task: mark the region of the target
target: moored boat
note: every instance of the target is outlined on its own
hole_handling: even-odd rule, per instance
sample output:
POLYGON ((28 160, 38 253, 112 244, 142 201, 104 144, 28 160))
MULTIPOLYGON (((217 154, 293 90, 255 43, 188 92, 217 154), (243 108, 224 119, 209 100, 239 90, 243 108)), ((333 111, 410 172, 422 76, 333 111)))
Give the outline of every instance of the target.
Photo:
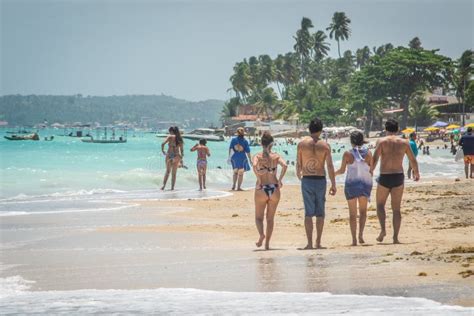
POLYGON ((21 135, 21 136, 13 134, 14 135, 8 136, 4 136, 5 139, 13 141, 25 140, 29 140, 38 141, 39 139, 39 135, 36 133, 32 133, 34 134, 25 135, 21 135))
POLYGON ((223 131, 218 130, 214 129, 204 128, 199 128, 187 133, 183 134, 182 137, 186 139, 195 140, 199 140, 204 139, 208 141, 224 141, 223 131))

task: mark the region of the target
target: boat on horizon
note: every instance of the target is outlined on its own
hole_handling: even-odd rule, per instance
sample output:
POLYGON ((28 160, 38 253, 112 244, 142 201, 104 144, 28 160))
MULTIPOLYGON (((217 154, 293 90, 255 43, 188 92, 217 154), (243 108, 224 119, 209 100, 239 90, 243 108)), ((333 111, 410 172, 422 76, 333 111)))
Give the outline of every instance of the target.
MULTIPOLYGON (((193 130, 188 133, 186 132, 182 133, 182 138, 187 139, 199 141, 199 140, 204 139, 208 141, 214 141, 216 142, 225 140, 224 136, 224 131, 219 129, 205 128, 198 128, 193 130)), ((170 133, 157 133, 155 136, 159 138, 165 138, 170 135, 168 134, 170 133)))
POLYGON ((115 131, 115 127, 103 127, 104 131, 103 135, 100 135, 100 129, 103 129, 101 128, 97 128, 96 131, 97 137, 95 138, 91 135, 87 135, 87 137, 81 139, 82 142, 87 143, 111 144, 120 143, 126 143, 127 141, 127 128, 119 128, 123 130, 124 135, 122 135, 117 138, 114 136, 116 136, 115 131), (112 129, 112 135, 109 139, 107 136, 107 132, 108 128, 112 129))
POLYGON ((14 134, 10 136, 4 136, 5 139, 12 141, 30 140, 35 141, 39 141, 40 139, 38 134, 36 133, 31 133, 33 134, 23 135, 16 135, 14 134))
POLYGON ((223 135, 224 131, 223 130, 207 128, 199 128, 187 133, 185 133, 181 136, 185 139, 195 140, 200 141, 198 140, 204 139, 208 141, 223 141, 225 140, 223 135))

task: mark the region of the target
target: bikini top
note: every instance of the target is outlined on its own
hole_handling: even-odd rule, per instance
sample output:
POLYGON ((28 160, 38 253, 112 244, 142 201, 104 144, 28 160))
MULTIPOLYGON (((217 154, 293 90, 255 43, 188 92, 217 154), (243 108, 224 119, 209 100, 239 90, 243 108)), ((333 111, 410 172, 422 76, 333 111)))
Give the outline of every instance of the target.
MULTIPOLYGON (((262 166, 256 170, 259 171, 267 171, 269 173, 276 173, 277 170, 277 166, 273 167, 265 166, 262 166)), ((272 165, 273 161, 269 155, 269 158, 268 158, 271 162, 272 165)), ((262 159, 260 158, 264 155, 262 155, 262 156, 258 158, 260 159, 262 159)))

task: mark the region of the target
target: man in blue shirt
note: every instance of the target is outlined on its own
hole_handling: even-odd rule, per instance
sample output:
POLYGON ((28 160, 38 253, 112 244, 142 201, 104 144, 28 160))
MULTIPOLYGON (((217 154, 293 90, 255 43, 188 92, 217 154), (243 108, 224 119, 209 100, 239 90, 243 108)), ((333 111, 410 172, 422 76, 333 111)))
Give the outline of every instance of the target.
POLYGON ((237 130, 237 136, 232 139, 229 148, 229 159, 232 165, 233 171, 233 183, 232 190, 236 190, 236 182, 237 184, 237 191, 243 191, 241 187, 243 180, 244 171, 245 172, 250 170, 251 155, 250 154, 250 147, 248 141, 244 138, 245 134, 245 131, 243 127, 239 127, 237 130))
MULTIPOLYGON (((415 157, 416 158, 418 154, 418 148, 416 142, 417 135, 416 132, 412 132, 409 136, 409 143, 415 157)), ((411 165, 409 161, 408 171, 407 172, 407 177, 410 179, 412 175, 413 171, 413 170, 411 165)))
POLYGON ((465 175, 467 180, 469 178, 469 174, 471 179, 474 178, 473 176, 474 162, 474 136, 472 132, 472 127, 468 127, 467 132, 466 134, 462 136, 458 144, 462 147, 464 155, 465 171, 465 175), (470 168, 470 172, 469 172, 469 168, 470 168))

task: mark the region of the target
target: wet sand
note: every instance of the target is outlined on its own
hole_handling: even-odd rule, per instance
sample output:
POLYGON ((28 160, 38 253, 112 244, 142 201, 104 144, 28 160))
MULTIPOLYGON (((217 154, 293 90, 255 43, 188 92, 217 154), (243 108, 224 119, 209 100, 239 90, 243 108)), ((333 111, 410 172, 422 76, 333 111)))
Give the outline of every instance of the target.
MULTIPOLYGON (((383 243, 377 243, 378 222, 373 204, 369 209, 365 234, 366 246, 351 247, 347 207, 341 186, 336 197, 327 197, 326 222, 322 243, 329 249, 303 251, 296 249, 305 245, 303 206, 299 186, 285 186, 282 190, 282 200, 276 218, 271 252, 255 248, 257 233, 254 223, 253 191, 236 192, 231 196, 205 200, 163 201, 142 201, 138 207, 115 211, 1 217, 1 265, 0 277, 19 275, 28 280, 35 281, 31 290, 120 289, 138 289, 168 287, 234 291, 330 292, 337 294, 358 294, 425 297, 444 303, 474 306, 474 276, 467 272, 474 270, 474 208, 473 181, 444 180, 408 185, 402 206, 401 245, 391 245, 391 224, 387 223, 388 235, 383 243)), ((388 218, 392 217, 388 206, 388 218)))

